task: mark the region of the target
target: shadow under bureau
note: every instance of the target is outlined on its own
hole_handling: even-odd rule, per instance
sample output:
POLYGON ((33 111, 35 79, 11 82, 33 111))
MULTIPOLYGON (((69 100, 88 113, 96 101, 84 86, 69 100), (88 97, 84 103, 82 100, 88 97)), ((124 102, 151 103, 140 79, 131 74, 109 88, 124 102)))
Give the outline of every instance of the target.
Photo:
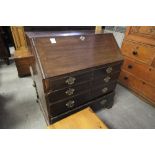
POLYGON ((79 110, 89 106, 97 105, 106 108, 111 108, 113 104, 114 91, 120 71, 120 68, 123 60, 116 42, 112 34, 89 34, 70 35, 67 33, 62 35, 41 36, 39 37, 35 36, 30 38, 29 39, 31 50, 35 58, 35 63, 32 74, 34 78, 38 101, 40 105, 46 120, 49 125, 79 110))

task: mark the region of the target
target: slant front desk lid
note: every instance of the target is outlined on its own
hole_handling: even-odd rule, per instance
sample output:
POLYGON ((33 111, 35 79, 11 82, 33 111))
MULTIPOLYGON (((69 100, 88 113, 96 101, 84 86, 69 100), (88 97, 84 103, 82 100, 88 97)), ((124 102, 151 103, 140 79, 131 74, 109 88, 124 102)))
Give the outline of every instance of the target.
POLYGON ((103 65, 106 64, 120 61, 123 59, 118 46, 113 36, 113 34, 93 34, 89 35, 85 35, 67 36, 43 37, 33 38, 32 40, 34 47, 36 56, 44 78, 54 77, 56 76, 63 75, 77 71, 103 65))

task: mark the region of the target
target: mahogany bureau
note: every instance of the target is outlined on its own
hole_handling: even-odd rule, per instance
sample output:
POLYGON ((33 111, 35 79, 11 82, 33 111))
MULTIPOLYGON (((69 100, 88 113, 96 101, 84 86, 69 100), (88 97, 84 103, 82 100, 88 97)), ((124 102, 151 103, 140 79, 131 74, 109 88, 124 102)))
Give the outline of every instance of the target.
POLYGON ((119 80, 123 85, 132 90, 137 94, 148 101, 153 105, 155 105, 155 27, 153 26, 135 26, 131 27, 128 27, 126 31, 126 35, 123 42, 121 50, 125 60, 123 65, 122 66, 121 73, 119 79, 119 80))
POLYGON ((120 71, 120 68, 123 61, 122 56, 115 40, 112 34, 108 34, 80 33, 75 35, 63 32, 63 35, 58 35, 54 34, 50 36, 35 36, 28 37, 29 41, 28 42, 32 52, 35 58, 35 67, 31 70, 35 83, 38 100, 44 115, 47 123, 51 124, 79 110, 92 105, 92 106, 96 104, 102 107, 107 108, 111 108, 113 104, 114 91, 120 71))

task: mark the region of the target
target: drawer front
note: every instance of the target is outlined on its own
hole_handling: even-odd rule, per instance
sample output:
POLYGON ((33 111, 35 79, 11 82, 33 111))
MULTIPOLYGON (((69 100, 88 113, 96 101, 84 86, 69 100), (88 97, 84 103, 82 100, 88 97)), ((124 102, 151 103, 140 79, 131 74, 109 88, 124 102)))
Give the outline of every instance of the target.
POLYGON ((155 48, 151 46, 147 45, 144 45, 128 41, 124 41, 122 46, 122 50, 121 50, 123 55, 127 56, 134 59, 145 63, 150 65, 152 62, 155 55, 155 48))
POLYGON ((155 37, 155 26, 141 26, 140 28, 139 26, 138 32, 141 34, 150 35, 151 37, 155 37))
POLYGON ((78 94, 82 94, 81 93, 86 91, 90 89, 91 87, 91 82, 86 82, 83 84, 81 84, 77 86, 70 87, 60 90, 52 92, 47 95, 48 102, 56 102, 56 101, 71 97, 72 96, 74 96, 78 94))
POLYGON ((143 97, 155 103, 155 87, 153 87, 153 86, 149 84, 144 81, 141 80, 137 78, 131 74, 124 71, 122 71, 119 78, 122 84, 129 88, 130 88, 136 92, 143 97))
POLYGON ((92 102, 94 103, 91 104, 91 108, 95 111, 100 110, 102 108, 111 108, 113 106, 113 102, 115 93, 113 92, 112 92, 108 94, 98 98, 92 102))
POLYGON ((134 26, 132 27, 131 28, 129 34, 133 35, 137 35, 145 37, 150 37, 155 38, 155 26, 134 26))
POLYGON ((63 77, 65 78, 55 79, 47 79, 45 82, 45 91, 48 92, 49 90, 53 91, 61 89, 68 87, 75 86, 79 84, 83 83, 87 81, 90 81, 92 78, 92 72, 90 72, 92 71, 80 74, 73 74, 69 76, 63 77))
POLYGON ((101 75, 98 79, 95 79, 92 81, 93 87, 97 87, 103 85, 111 83, 113 81, 117 81, 117 80, 119 76, 120 72, 118 72, 113 74, 107 75, 106 74, 103 78, 101 75))
POLYGON ((72 114, 89 106, 94 110, 96 109, 97 111, 97 108, 111 108, 113 104, 114 92, 110 93, 99 98, 89 102, 86 102, 86 104, 84 104, 78 107, 66 112, 67 113, 61 113, 61 115, 60 115, 54 116, 56 117, 51 116, 51 123, 53 123, 59 120, 72 114))
POLYGON ((142 63, 138 63, 135 61, 133 61, 129 59, 125 58, 124 65, 123 63, 122 69, 133 74, 138 77, 138 78, 143 80, 146 81, 154 86, 155 86, 155 68, 152 67, 142 63))
POLYGON ((120 71, 121 65, 122 64, 117 64, 115 65, 109 65, 106 67, 99 68, 95 70, 94 71, 94 77, 95 79, 100 78, 101 78, 105 77, 108 73, 109 75, 120 71))
POLYGON ((84 104, 90 100, 90 92, 85 92, 85 93, 78 95, 74 97, 72 97, 69 99, 58 102, 50 106, 50 113, 52 117, 54 117, 61 114, 71 110, 83 104, 84 104))
POLYGON ((94 98, 101 96, 113 91, 115 89, 116 85, 116 81, 113 82, 109 84, 100 85, 100 86, 92 88, 92 90, 91 97, 94 98))

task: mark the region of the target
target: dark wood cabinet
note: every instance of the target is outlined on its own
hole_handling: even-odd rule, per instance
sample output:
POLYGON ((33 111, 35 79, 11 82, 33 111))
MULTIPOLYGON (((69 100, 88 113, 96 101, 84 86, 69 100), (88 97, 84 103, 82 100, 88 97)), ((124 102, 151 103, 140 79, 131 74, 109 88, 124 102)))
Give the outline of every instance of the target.
POLYGON ((123 61, 120 51, 114 38, 112 34, 98 34, 90 33, 82 31, 77 33, 69 32, 64 32, 52 33, 48 35, 27 34, 28 46, 35 57, 35 66, 33 69, 33 74, 38 101, 39 102, 48 124, 50 124, 75 112, 85 107, 90 106, 97 104, 105 108, 105 107, 109 108, 112 107, 113 100, 114 94, 114 90, 116 85, 120 70, 121 65, 123 61))

